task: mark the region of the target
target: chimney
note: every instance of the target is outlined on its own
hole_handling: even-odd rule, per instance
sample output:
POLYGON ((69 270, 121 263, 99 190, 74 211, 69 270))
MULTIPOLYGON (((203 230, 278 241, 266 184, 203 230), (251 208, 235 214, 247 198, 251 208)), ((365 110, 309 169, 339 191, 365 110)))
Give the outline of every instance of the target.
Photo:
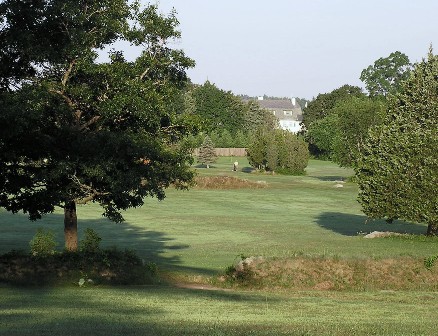
POLYGON ((292 105, 295 106, 296 104, 296 98, 294 97, 290 100, 292 100, 292 105))
POLYGON ((260 101, 263 100, 263 96, 258 96, 258 100, 260 101))

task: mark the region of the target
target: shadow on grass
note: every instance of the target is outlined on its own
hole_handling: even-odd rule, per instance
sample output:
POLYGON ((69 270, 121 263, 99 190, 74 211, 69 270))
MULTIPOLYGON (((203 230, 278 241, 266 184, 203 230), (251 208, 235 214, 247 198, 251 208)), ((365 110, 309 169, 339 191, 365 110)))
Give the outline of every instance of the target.
POLYGON ((400 233, 415 234, 426 234, 426 226, 417 224, 409 223, 397 220, 390 224, 383 220, 367 220, 366 215, 358 215, 335 212, 324 212, 318 216, 316 221, 319 226, 325 229, 347 236, 355 236, 361 233, 369 233, 375 231, 388 231, 400 233))
POLYGON ((348 178, 345 176, 338 175, 332 176, 314 176, 308 175, 316 179, 323 181, 329 181, 327 182, 334 181, 332 182, 341 181, 346 181, 348 178))
POLYGON ((255 168, 251 167, 244 167, 240 170, 244 173, 251 173, 256 170, 255 168))
MULTIPOLYGON (((176 243, 174 238, 170 237, 164 232, 149 230, 139 226, 133 225, 128 222, 116 223, 110 221, 105 218, 91 219, 84 219, 78 218, 78 230, 79 244, 84 235, 85 228, 91 228, 96 231, 102 239, 101 244, 102 248, 116 248, 120 250, 130 249, 136 252, 138 256, 146 261, 156 263, 160 269, 194 273, 208 276, 217 275, 214 271, 202 268, 188 267, 183 265, 179 251, 189 248, 189 245, 176 243)), ((60 214, 52 214, 45 216, 42 220, 35 222, 29 221, 26 215, 20 214, 13 215, 3 211, 0 214, 0 254, 13 250, 18 250, 29 251, 29 241, 32 239, 38 228, 42 228, 52 230, 55 234, 56 239, 58 243, 57 250, 61 251, 64 245, 63 228, 63 216, 60 214)))
POLYGON ((263 312, 264 305, 275 301, 270 298, 268 302, 264 296, 249 294, 240 294, 223 291, 199 291, 161 287, 138 287, 140 288, 82 289, 16 289, 0 288, 2 295, 2 311, 5 313, 0 324, 0 335, 84 335, 204 335, 220 334, 225 335, 242 335, 249 334, 251 326, 243 326, 238 322, 225 322, 217 326, 218 316, 210 316, 208 311, 203 312, 206 318, 195 318, 190 316, 194 313, 200 314, 200 308, 191 308, 190 304, 203 305, 207 308, 213 303, 222 304, 230 302, 240 302, 260 304, 263 312), (209 317, 213 322, 209 323, 209 317))

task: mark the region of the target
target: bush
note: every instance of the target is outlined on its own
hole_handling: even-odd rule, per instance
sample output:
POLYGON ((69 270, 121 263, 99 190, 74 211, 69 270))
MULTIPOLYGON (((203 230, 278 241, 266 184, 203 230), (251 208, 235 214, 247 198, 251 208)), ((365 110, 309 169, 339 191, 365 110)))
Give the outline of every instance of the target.
POLYGON ((80 250, 84 252, 93 253, 97 253, 100 249, 99 245, 102 239, 93 229, 87 228, 85 231, 85 236, 82 242, 81 243, 80 250))
POLYGON ((41 256, 41 257, 49 255, 54 254, 57 243, 55 240, 55 234, 51 230, 45 231, 41 228, 39 228, 29 244, 30 246, 31 254, 34 256, 41 256))

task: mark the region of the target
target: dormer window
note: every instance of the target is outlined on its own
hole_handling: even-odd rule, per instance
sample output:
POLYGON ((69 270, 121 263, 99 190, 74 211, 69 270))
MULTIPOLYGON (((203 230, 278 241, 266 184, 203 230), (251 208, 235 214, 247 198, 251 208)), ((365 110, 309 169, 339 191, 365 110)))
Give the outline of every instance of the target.
POLYGON ((292 116, 293 114, 293 112, 291 111, 282 111, 284 112, 284 116, 292 116))

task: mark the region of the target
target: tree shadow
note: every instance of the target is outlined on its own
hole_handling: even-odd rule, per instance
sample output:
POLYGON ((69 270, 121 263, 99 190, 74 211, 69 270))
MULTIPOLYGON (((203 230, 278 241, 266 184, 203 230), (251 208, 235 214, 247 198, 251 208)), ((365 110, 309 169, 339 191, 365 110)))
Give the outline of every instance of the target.
POLYGON ((341 181, 346 181, 348 178, 346 176, 338 175, 334 175, 332 176, 310 176, 313 178, 317 179, 321 181, 330 182, 330 181, 334 182, 341 181))
MULTIPOLYGON (((9 313, 3 316, 0 326, 0 335, 30 335, 34 336, 51 334, 60 335, 70 333, 82 335, 167 335, 171 334, 198 335, 205 335, 216 334, 212 329, 210 323, 181 317, 192 312, 175 309, 176 313, 170 314, 165 305, 176 305, 182 307, 193 304, 209 305, 221 302, 243 302, 264 312, 265 306, 277 300, 271 297, 249 293, 238 293, 227 291, 203 291, 153 286, 155 287, 76 289, 3 289, 2 308, 9 313)), ((240 325, 236 320, 235 325, 226 324, 216 327, 220 334, 227 334, 230 327, 234 329, 240 325)), ((250 330, 240 330, 239 335, 249 334, 250 330)), ((199 309, 194 309, 199 315, 199 309)))
POLYGON ((322 228, 347 236, 356 236, 362 233, 369 233, 375 231, 388 231, 400 233, 415 234, 426 234, 426 226, 424 225, 405 222, 403 221, 395 220, 390 224, 383 220, 370 220, 364 215, 358 215, 335 212, 324 212, 317 217, 316 222, 322 228))
MULTIPOLYGON (((170 237, 164 232, 149 230, 131 224, 127 221, 122 223, 114 223, 105 218, 89 219, 78 219, 78 233, 79 243, 83 239, 85 229, 90 228, 96 231, 102 239, 101 248, 116 248, 122 250, 127 249, 135 251, 144 260, 156 263, 160 269, 168 269, 199 274, 209 276, 216 275, 216 272, 208 269, 184 266, 179 251, 189 248, 189 245, 175 242, 175 238, 170 237)), ((11 214, 1 210, 0 215, 0 254, 13 250, 20 250, 29 251, 29 243, 35 234, 38 227, 47 230, 52 230, 55 234, 55 238, 58 243, 57 250, 61 251, 64 245, 63 228, 63 215, 59 214, 51 214, 36 222, 29 221, 27 216, 23 214, 11 214)))
POLYGON ((251 167, 244 167, 240 170, 244 173, 251 173, 256 170, 255 168, 251 167))

